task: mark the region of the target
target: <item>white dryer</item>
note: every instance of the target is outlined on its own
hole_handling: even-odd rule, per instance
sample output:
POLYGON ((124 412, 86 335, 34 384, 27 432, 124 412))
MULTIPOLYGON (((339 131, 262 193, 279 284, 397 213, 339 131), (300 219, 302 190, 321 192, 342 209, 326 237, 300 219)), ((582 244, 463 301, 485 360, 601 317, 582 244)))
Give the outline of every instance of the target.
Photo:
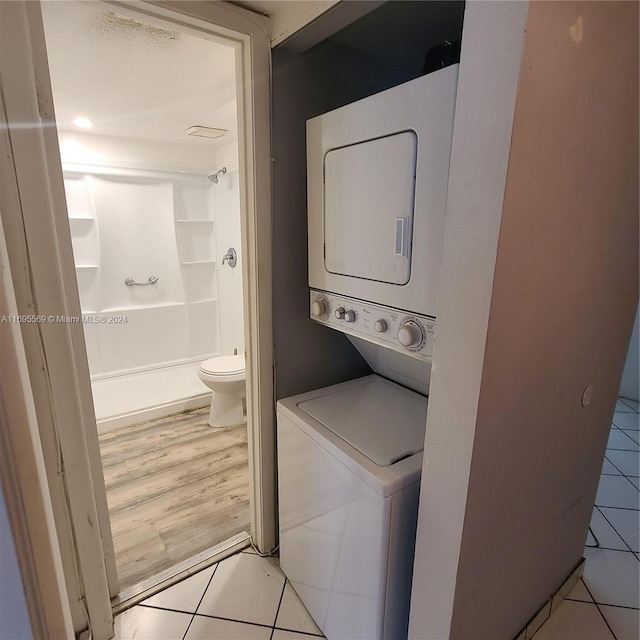
MULTIPOLYGON (((458 73, 456 64, 310 119, 307 123, 309 281, 312 301, 318 301, 310 317, 320 322, 342 309, 336 317, 345 331, 354 335, 358 332, 360 314, 354 304, 359 300, 406 316, 416 315, 420 325, 423 318, 435 319, 437 302, 458 73), (324 293, 335 294, 341 298, 335 301, 324 293)), ((378 331, 392 342, 403 324, 393 327, 379 326, 378 331)), ((411 343, 408 335, 403 335, 397 347, 401 350, 411 343)), ((359 337, 369 340, 365 330, 359 337)))
POLYGON ((280 542, 281 567, 317 624, 329 640, 405 639, 407 631, 422 457, 427 407, 427 398, 379 376, 371 375, 366 377, 281 400, 277 405, 280 542))

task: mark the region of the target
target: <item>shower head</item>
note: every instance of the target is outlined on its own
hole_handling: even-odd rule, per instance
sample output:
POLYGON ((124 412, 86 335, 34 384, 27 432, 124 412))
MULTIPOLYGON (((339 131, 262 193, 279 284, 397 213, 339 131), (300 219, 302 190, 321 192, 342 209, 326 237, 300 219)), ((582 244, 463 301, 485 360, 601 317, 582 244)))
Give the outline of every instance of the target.
POLYGON ((210 181, 215 184, 218 184, 219 180, 218 176, 226 174, 227 170, 226 166, 221 168, 221 169, 216 172, 212 173, 207 176, 210 181))

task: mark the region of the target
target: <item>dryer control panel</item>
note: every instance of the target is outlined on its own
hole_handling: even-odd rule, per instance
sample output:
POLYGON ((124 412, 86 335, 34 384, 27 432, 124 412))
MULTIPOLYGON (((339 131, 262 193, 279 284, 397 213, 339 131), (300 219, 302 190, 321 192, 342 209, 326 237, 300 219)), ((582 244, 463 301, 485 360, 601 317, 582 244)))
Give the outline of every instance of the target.
POLYGON ((370 342, 383 346, 430 363, 432 356, 436 322, 434 318, 411 313, 362 301, 356 299, 316 290, 310 290, 310 318, 319 323, 370 342))

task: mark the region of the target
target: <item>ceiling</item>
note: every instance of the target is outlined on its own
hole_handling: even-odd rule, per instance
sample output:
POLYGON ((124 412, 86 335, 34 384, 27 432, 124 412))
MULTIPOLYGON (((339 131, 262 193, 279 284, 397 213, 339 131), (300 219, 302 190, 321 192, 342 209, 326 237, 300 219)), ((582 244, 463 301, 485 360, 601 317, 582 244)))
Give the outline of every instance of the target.
POLYGON ((98 2, 42 2, 47 48, 57 121, 60 130, 79 132, 72 121, 79 116, 93 120, 92 134, 184 144, 223 146, 237 139, 234 48, 204 38, 170 30, 117 14, 98 2), (193 125, 227 129, 229 134, 214 140, 188 136, 183 132, 193 125))

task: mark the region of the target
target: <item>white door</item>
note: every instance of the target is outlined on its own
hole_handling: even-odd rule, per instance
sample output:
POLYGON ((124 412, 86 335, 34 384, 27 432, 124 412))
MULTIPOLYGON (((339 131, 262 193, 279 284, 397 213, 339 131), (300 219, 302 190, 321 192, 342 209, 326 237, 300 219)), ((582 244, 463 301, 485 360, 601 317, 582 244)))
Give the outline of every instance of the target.
MULTIPOLYGON (((118 590, 104 483, 102 474, 82 324, 61 322, 58 317, 81 317, 64 192, 40 4, 28 1, 0 2, 0 93, 6 113, 6 136, 0 137, 3 162, 0 166, 0 184, 15 186, 15 198, 0 198, 2 222, 9 247, 9 258, 19 313, 41 321, 24 323, 22 330, 58 537, 74 629, 78 632, 89 627, 94 640, 106 640, 113 635, 113 620, 110 599, 118 590)), ((238 47, 239 109, 244 126, 239 133, 242 224, 244 255, 247 356, 247 379, 250 455, 252 483, 252 527, 255 543, 263 551, 275 546, 275 460, 272 381, 270 177, 269 61, 270 49, 265 21, 222 3, 130 2, 120 6, 234 41, 238 47)))
POLYGON ((411 276, 411 260, 410 256, 414 211, 417 146, 417 136, 414 131, 405 131, 331 150, 326 153, 324 161, 325 266, 332 273, 397 285, 406 285, 411 276))

